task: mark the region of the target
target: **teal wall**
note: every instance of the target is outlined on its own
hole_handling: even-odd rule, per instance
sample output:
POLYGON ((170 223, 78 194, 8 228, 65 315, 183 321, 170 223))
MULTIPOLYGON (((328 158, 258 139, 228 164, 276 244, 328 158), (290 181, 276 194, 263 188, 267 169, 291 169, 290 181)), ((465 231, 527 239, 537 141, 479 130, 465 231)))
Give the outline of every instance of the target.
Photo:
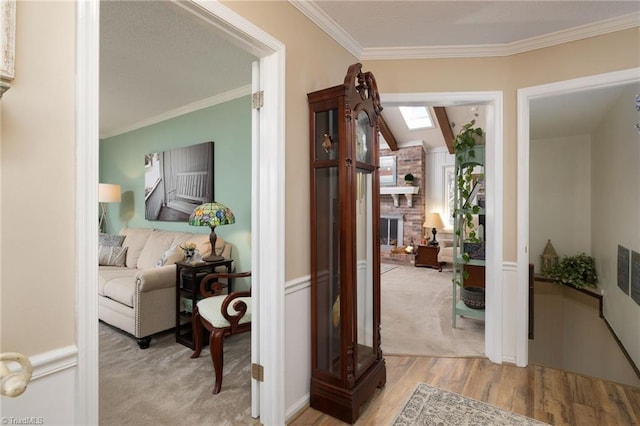
POLYGON ((214 141, 214 188, 215 200, 228 206, 234 212, 236 224, 217 227, 215 233, 235 246, 236 271, 247 271, 251 269, 251 111, 250 95, 235 100, 203 109, 120 135, 100 140, 100 183, 121 184, 122 200, 121 204, 107 204, 107 232, 116 233, 123 227, 139 227, 207 234, 211 231, 208 227, 194 227, 184 223, 145 220, 144 191, 144 154, 214 141))

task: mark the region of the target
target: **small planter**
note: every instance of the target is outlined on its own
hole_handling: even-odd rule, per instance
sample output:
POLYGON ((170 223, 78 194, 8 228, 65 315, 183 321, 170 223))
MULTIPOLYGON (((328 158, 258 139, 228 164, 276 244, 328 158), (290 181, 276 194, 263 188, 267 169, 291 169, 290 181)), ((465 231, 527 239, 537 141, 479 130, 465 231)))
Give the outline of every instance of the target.
POLYGON ((460 295, 461 299, 467 307, 474 309, 485 309, 485 289, 478 287, 462 287, 460 295))
POLYGON ((485 260, 485 242, 471 243, 473 242, 463 242, 463 252, 469 255, 469 259, 478 260, 485 260))
POLYGON ((405 185, 412 186, 414 182, 414 176, 410 173, 409 173, 405 175, 404 180, 405 185))

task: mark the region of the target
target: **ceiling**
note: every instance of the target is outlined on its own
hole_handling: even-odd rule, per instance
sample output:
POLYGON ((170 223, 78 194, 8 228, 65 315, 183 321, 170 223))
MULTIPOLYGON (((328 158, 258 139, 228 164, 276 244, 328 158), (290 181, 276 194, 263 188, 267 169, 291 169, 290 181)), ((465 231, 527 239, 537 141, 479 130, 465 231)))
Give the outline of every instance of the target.
MULTIPOLYGON (((507 55, 635 26, 640 22, 640 1, 331 1, 291 1, 291 3, 358 58, 411 58, 493 56, 507 55)), ((166 1, 134 1, 102 0, 100 12, 100 137, 113 136, 250 92, 251 64, 256 58, 236 47, 214 29, 175 3, 166 1)), ((567 132, 585 130, 583 117, 601 117, 604 93, 593 93, 598 103, 586 93, 579 98, 550 97, 540 108, 532 106, 532 113, 540 116, 531 120, 532 125, 547 126, 547 120, 562 118, 564 122, 553 125, 567 132), (579 123, 573 130, 569 123, 579 123)), ((427 148, 440 147, 444 144, 439 128, 423 134, 405 132, 395 120, 395 108, 386 105, 383 113, 401 146, 419 141, 427 148)), ((446 109, 452 121, 470 114, 470 105, 446 109)))

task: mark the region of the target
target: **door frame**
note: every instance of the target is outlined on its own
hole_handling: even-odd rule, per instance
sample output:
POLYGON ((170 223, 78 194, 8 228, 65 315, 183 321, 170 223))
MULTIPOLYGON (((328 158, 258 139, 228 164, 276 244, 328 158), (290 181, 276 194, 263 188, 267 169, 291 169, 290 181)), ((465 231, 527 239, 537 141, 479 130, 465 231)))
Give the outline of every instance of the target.
POLYGON ((517 148, 518 152, 517 173, 517 274, 516 307, 517 316, 516 328, 516 357, 518 366, 526 366, 528 362, 528 343, 529 257, 529 200, 530 192, 529 181, 530 159, 530 105, 532 100, 604 87, 611 87, 640 81, 640 68, 629 69, 545 84, 518 89, 517 94, 517 148))
MULTIPOLYGON (((257 304, 253 311, 258 324, 259 353, 256 358, 264 368, 264 381, 260 385, 260 416, 262 424, 285 424, 284 327, 284 288, 285 148, 285 45, 218 1, 191 0, 175 3, 200 17, 228 36, 238 46, 260 58, 260 85, 264 93, 264 105, 260 111, 259 134, 252 136, 252 262, 254 290, 252 297, 257 304), (259 215, 259 211, 270 211, 271 215, 259 215)), ((76 172, 75 205, 76 219, 75 236, 76 258, 76 327, 78 351, 78 364, 76 380, 76 424, 99 424, 98 372, 98 352, 97 253, 98 239, 96 224, 98 213, 99 123, 99 0, 76 1, 76 172)))
POLYGON ((480 104, 486 105, 487 116, 486 127, 487 141, 492 141, 486 145, 486 166, 485 171, 486 187, 486 212, 487 228, 492 230, 490 234, 494 237, 486 241, 486 297, 485 320, 485 355, 494 363, 503 363, 503 319, 504 303, 509 300, 503 297, 505 290, 502 283, 503 225, 503 91, 490 91, 488 92, 450 92, 381 94, 381 104, 388 106, 395 106, 417 104, 433 106, 454 106, 480 104))

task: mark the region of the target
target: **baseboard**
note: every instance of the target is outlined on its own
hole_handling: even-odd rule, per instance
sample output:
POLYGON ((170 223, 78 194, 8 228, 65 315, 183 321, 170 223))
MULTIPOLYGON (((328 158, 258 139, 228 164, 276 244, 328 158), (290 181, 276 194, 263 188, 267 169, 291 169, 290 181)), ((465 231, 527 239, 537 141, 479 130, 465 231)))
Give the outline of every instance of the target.
POLYGON ((310 401, 310 393, 306 393, 297 401, 289 407, 287 409, 285 415, 286 422, 289 423, 293 421, 298 417, 309 407, 310 401))

